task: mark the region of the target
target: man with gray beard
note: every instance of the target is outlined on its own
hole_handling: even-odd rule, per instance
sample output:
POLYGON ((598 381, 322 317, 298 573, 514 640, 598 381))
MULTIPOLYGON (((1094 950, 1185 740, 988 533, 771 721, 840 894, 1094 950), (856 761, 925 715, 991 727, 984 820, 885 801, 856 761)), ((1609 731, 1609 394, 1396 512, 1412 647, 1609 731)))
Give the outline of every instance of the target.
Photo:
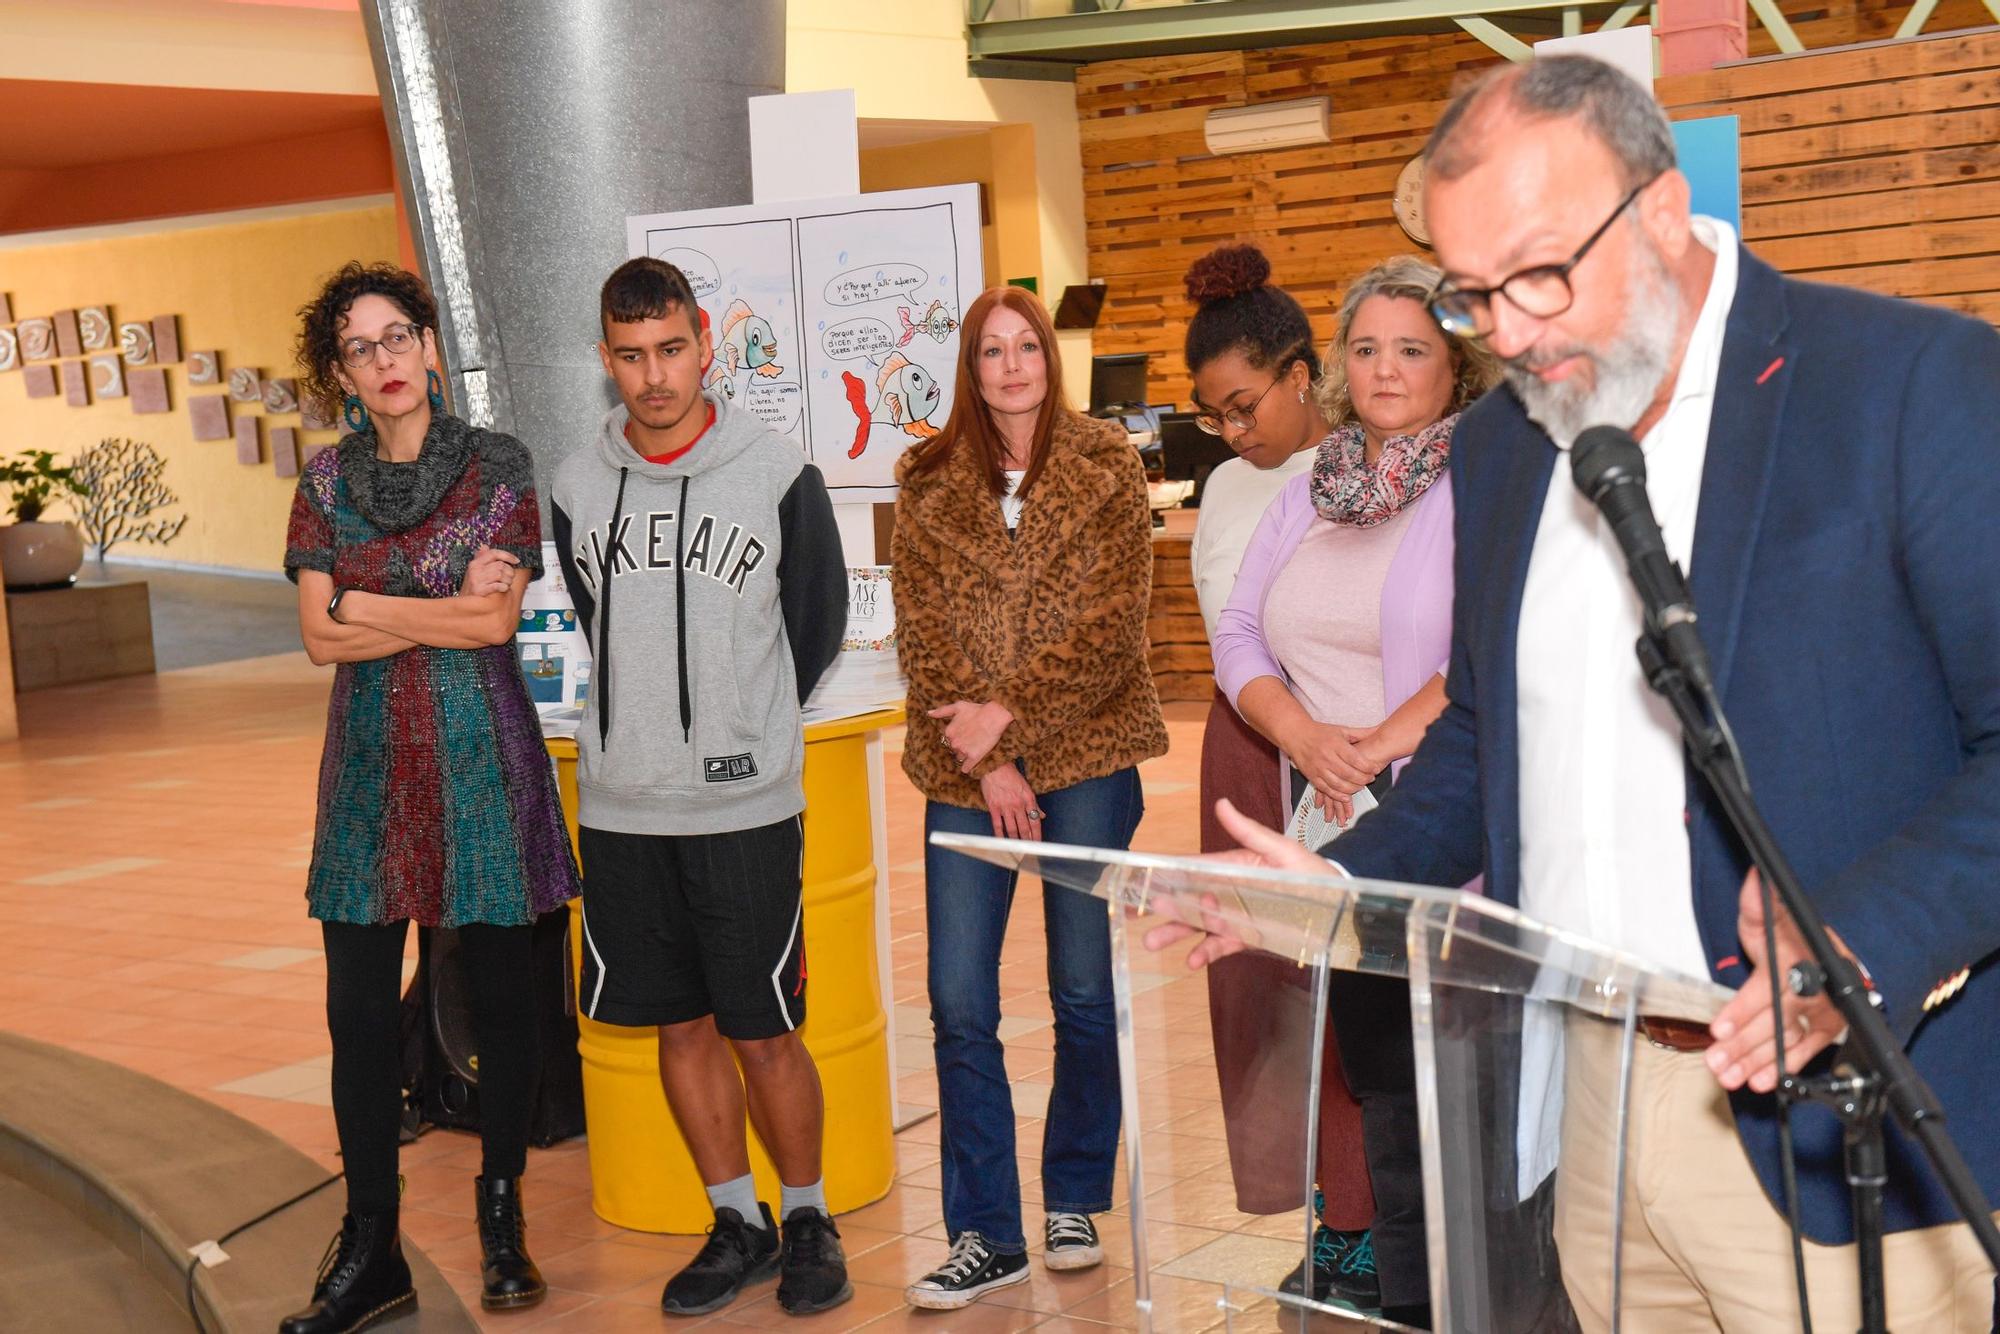
MULTIPOLYGON (((1798 1329, 1800 1316, 1781 1201, 1774 1031, 1783 1026, 1787 1068, 1823 1069, 1844 1028, 1827 996, 1787 994, 1774 1022, 1770 981, 1806 955, 1796 927, 1780 913, 1777 958, 1766 958, 1762 895, 1722 809, 1686 763, 1675 716, 1646 686, 1632 648, 1643 622, 1615 537, 1568 480, 1570 443, 1591 425, 1627 428, 1643 447, 1650 495, 1670 555, 1687 569, 1716 683, 1765 816, 1839 942, 1861 964, 1888 1023, 1951 1117, 1956 1140, 1989 1199, 2000 1189, 2000 1085, 1991 1056, 1999 1018, 2000 816, 2000 339, 1989 326, 1936 308, 1787 279, 1743 249, 1729 224, 1692 214, 1667 121, 1649 92, 1603 63, 1555 56, 1498 71, 1453 101, 1429 143, 1425 211, 1445 278, 1432 309, 1451 331, 1480 338, 1506 363, 1508 386, 1465 413, 1452 447, 1457 565, 1449 702, 1394 790, 1328 851, 1352 875, 1451 886, 1484 871, 1489 896, 1661 967, 1737 990, 1710 1028, 1646 1019, 1635 1047, 1619 1311, 1627 1328, 1657 1331, 1798 1329)), ((1622 1051, 1614 1025, 1586 1024, 1570 1032, 1554 1224, 1565 1284, 1584 1329, 1612 1324, 1613 1115, 1622 1051)), ((1897 1329, 1988 1330, 1994 1319, 1994 1274, 1913 1144, 1890 1128, 1886 1193, 1888 1323, 1897 1329)), ((1808 1292, 1822 1329, 1859 1324, 1855 1251, 1839 1124, 1822 1108, 1793 1112, 1808 1292)), ((1310 854, 1228 810, 1224 827, 1269 864, 1324 869, 1310 854)), ((1197 963, 1235 946, 1216 936, 1196 946, 1197 963)))

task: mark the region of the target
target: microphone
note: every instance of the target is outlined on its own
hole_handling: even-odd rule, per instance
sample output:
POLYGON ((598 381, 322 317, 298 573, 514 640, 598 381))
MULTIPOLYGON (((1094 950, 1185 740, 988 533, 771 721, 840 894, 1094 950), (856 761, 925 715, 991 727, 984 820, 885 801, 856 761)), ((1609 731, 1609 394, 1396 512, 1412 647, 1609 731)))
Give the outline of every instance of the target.
POLYGON ((1602 512, 1627 560, 1628 571, 1642 602, 1647 627, 1673 665, 1680 669, 1699 695, 1712 695, 1713 681, 1709 658, 1696 630, 1696 614, 1683 572, 1667 553, 1663 536, 1649 503, 1643 451, 1630 433, 1617 427, 1601 425, 1588 428, 1577 437, 1570 452, 1573 484, 1602 512))

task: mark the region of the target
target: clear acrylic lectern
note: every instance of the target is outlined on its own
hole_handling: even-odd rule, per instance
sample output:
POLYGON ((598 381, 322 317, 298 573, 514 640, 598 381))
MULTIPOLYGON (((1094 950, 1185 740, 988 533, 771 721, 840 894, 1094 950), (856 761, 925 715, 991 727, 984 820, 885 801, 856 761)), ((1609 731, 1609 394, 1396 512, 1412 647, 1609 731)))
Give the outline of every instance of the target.
MULTIPOLYGON (((1680 977, 1460 891, 1033 842, 937 833, 931 842, 1107 901, 1111 929, 1124 1125, 1123 1191, 1132 1275, 1105 1294, 1106 1305, 1128 1296, 1142 1330, 1400 1328, 1338 1304, 1279 1292, 1310 1249, 1329 969, 1408 978, 1417 1069, 1434 1328, 1464 1334, 1538 1334, 1575 1328, 1553 1235, 1554 1175, 1562 1159, 1566 1048, 1600 1034, 1627 1053, 1611 1088, 1587 1087, 1593 1102, 1611 1108, 1608 1161, 1589 1164, 1622 1184, 1631 1044, 1640 1016, 1706 1023, 1731 994, 1712 982, 1680 977), (1209 1038, 1209 983, 1184 964, 1185 946, 1149 952, 1142 940, 1152 925, 1192 922, 1261 954, 1257 1002, 1247 1008, 1254 1041, 1232 1043, 1233 1066, 1220 1082, 1209 1038), (1304 1210, 1251 1212, 1249 1177, 1288 1177, 1304 1210)), ((1610 1233, 1568 1260, 1616 1272, 1622 1218, 1615 1214, 1610 1233)), ((1124 1261, 1112 1224, 1101 1229, 1111 1263, 1124 1261)))

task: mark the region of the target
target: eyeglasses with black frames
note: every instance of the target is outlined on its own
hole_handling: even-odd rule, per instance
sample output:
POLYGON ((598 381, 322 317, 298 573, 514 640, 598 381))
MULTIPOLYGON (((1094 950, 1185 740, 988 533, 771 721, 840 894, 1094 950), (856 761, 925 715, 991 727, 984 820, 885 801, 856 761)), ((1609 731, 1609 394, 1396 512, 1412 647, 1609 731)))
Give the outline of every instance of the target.
POLYGON ((1432 295, 1429 308, 1441 327, 1448 333, 1461 338, 1485 338, 1495 327, 1491 298, 1502 294, 1522 313, 1537 319, 1550 319, 1567 312, 1576 300, 1569 276, 1636 198, 1665 172, 1661 172, 1634 187, 1564 263, 1531 267, 1514 273, 1492 288, 1465 287, 1445 281, 1432 295))

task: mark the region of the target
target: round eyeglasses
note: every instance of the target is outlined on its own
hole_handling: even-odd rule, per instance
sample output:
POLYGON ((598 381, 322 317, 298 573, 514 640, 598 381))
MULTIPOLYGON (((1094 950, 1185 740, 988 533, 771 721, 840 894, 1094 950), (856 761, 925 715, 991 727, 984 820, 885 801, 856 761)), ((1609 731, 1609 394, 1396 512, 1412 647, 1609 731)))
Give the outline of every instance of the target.
POLYGON ((386 350, 393 355, 401 355, 415 346, 418 340, 418 329, 408 324, 392 324, 385 327, 382 337, 378 339, 352 338, 343 341, 340 350, 341 359, 348 367, 357 368, 372 360, 378 347, 386 350))
POLYGON ((1461 338, 1485 338, 1495 326, 1491 299, 1499 293, 1526 316, 1545 320, 1565 313, 1575 302, 1569 275, 1639 195, 1664 173, 1659 173, 1629 191, 1610 214, 1564 263, 1531 267, 1512 274, 1495 287, 1479 288, 1445 282, 1434 292, 1429 303, 1432 314, 1445 332, 1461 338))

